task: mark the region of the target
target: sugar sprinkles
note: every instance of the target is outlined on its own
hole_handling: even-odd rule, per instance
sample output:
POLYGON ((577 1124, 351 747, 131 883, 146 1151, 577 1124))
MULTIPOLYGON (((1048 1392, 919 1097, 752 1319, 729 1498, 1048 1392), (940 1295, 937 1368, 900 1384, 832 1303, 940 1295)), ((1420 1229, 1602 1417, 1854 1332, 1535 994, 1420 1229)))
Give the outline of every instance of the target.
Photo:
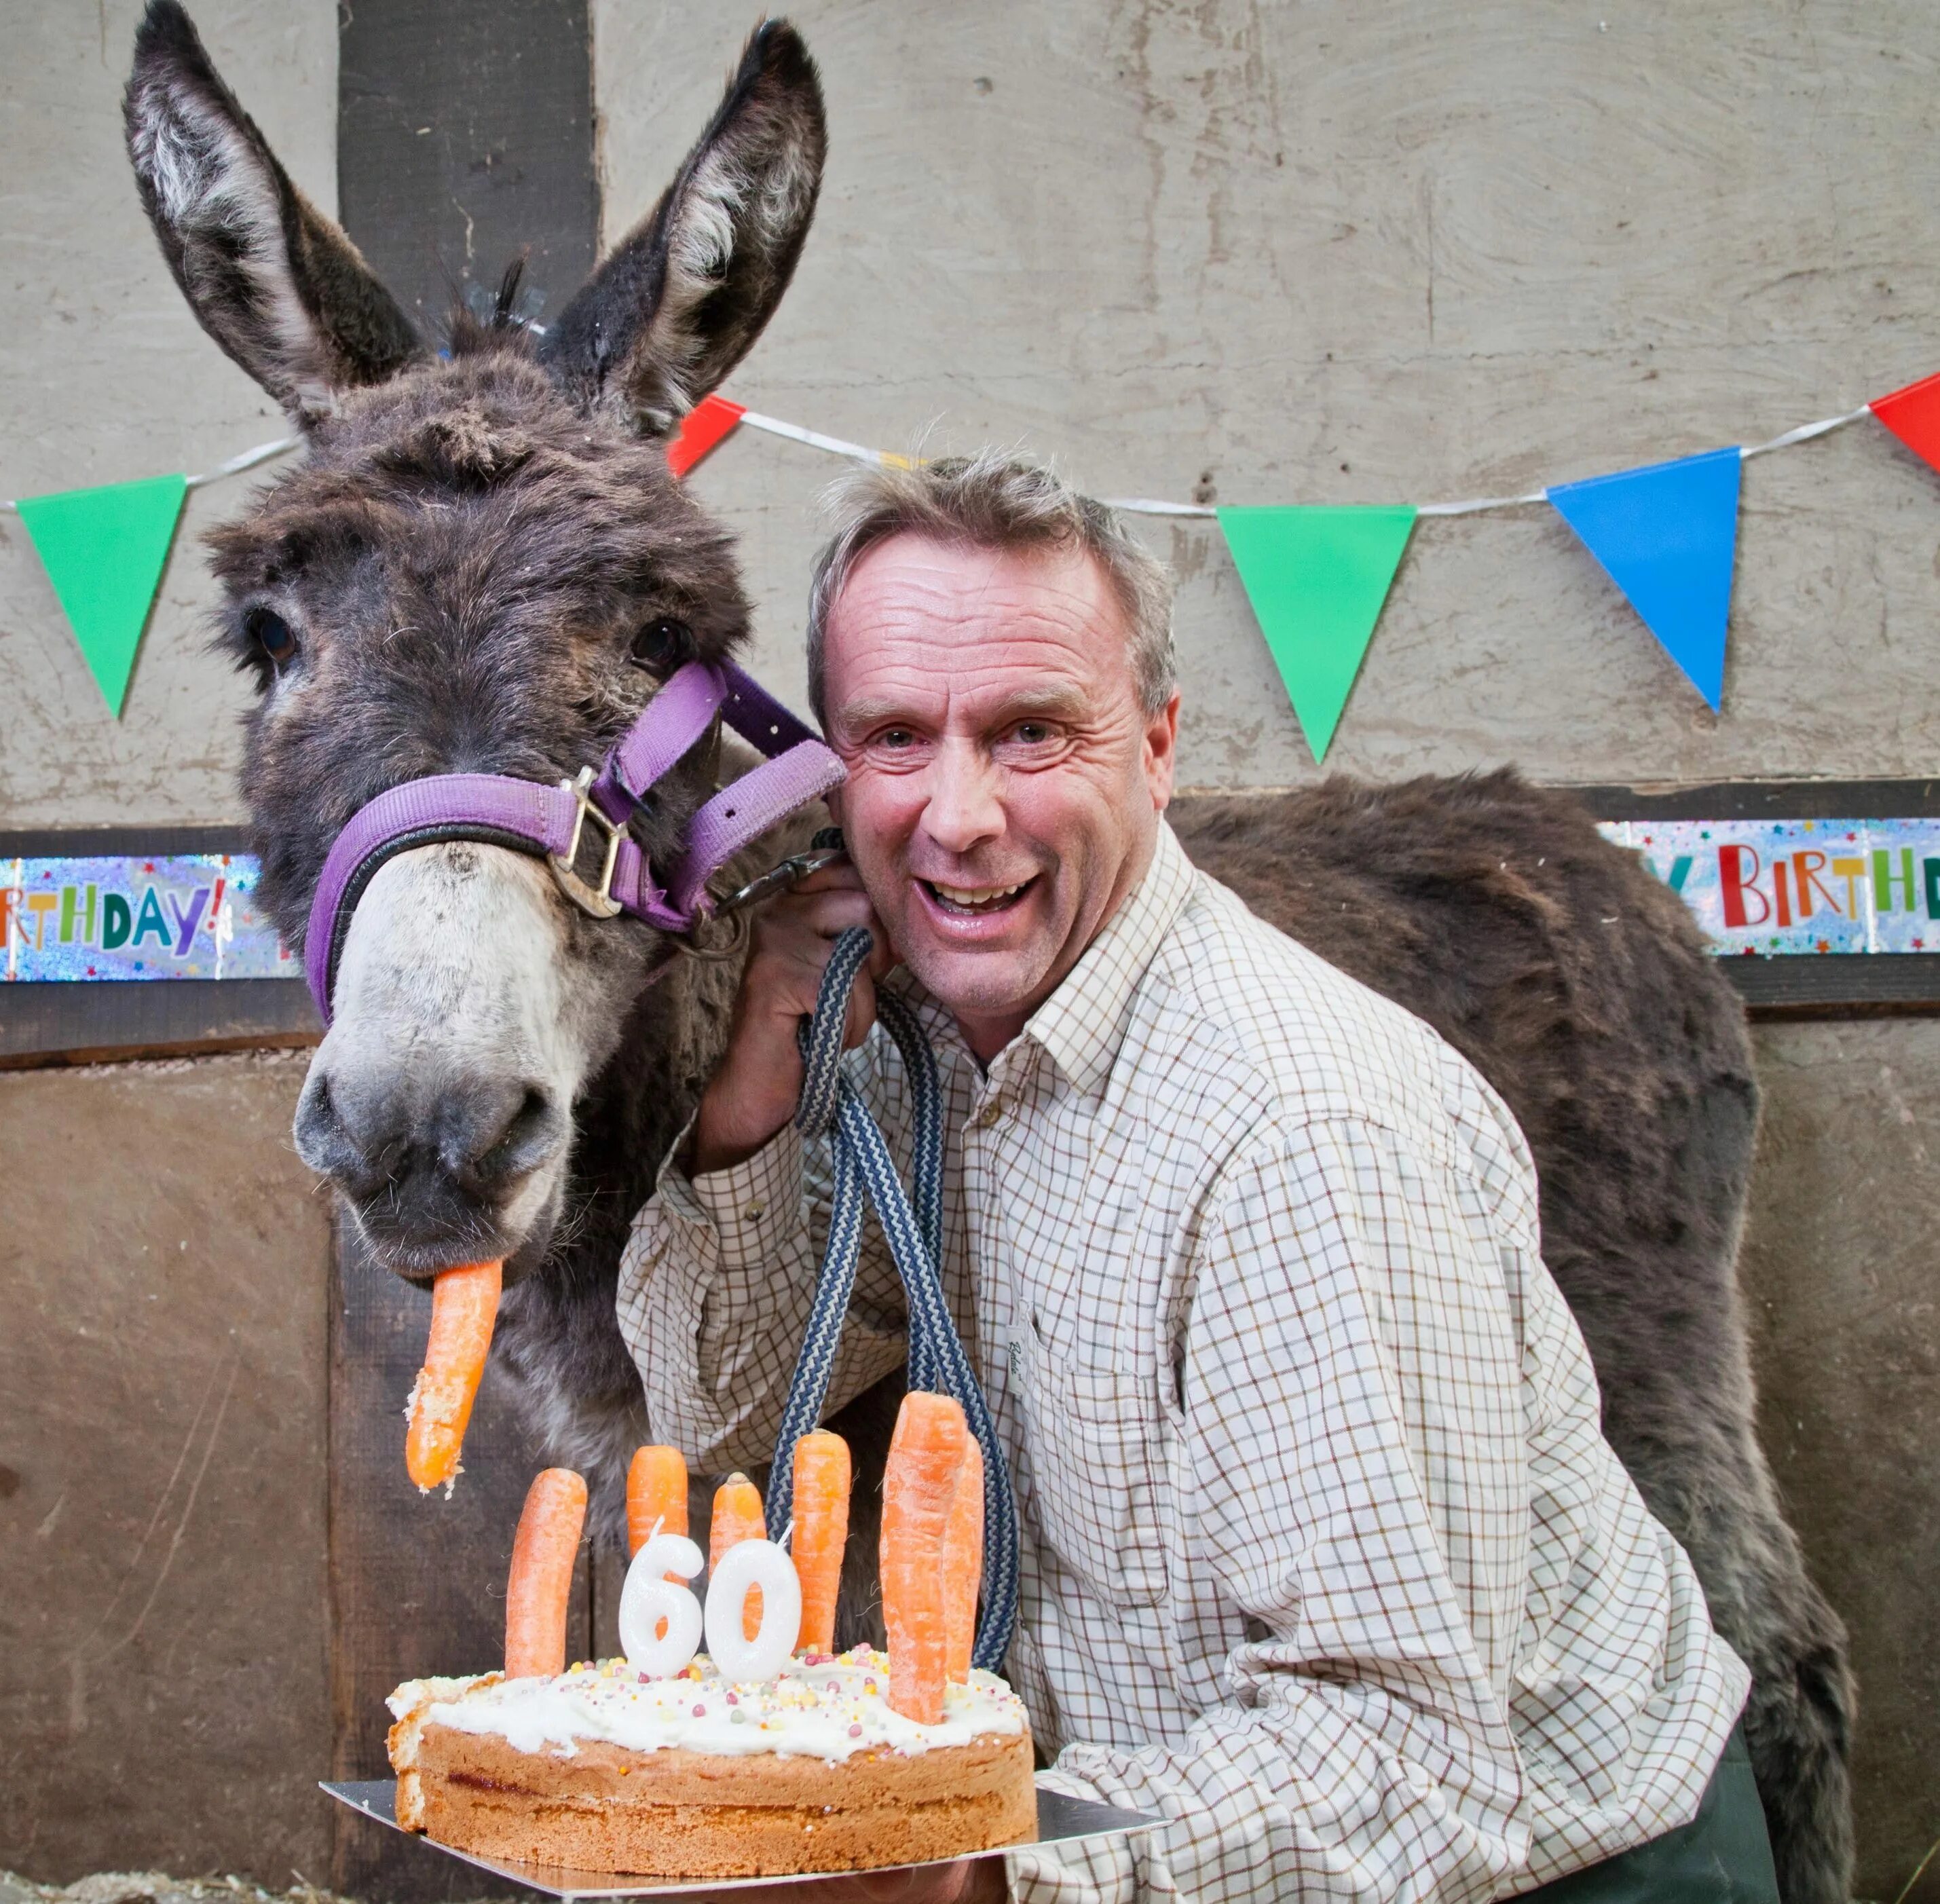
POLYGON ((801 1655, 773 1680, 729 1684, 701 1654, 672 1679, 649 1680, 620 1659, 584 1663, 556 1678, 505 1681, 496 1676, 440 1684, 433 1717, 461 1731, 500 1734, 520 1750, 572 1755, 579 1741, 602 1741, 642 1751, 672 1747, 733 1755, 769 1752, 840 1761, 858 1754, 919 1753, 990 1735, 1014 1735, 1026 1729, 1021 1700, 1003 1681, 981 1671, 947 1688, 943 1719, 923 1726, 894 1711, 883 1695, 889 1679, 887 1655, 864 1646, 840 1655, 801 1655))

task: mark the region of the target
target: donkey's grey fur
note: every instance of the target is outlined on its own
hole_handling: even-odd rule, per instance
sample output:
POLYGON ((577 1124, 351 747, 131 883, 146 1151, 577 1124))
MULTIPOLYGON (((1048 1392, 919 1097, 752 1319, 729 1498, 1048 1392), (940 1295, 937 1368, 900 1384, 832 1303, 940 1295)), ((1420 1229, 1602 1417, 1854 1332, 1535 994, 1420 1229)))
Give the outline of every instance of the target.
MULTIPOLYGON (((511 325, 458 322, 447 360, 434 359, 346 240, 300 197, 217 75, 175 0, 151 0, 127 100, 130 154, 166 257, 210 333, 311 430, 311 456, 211 539, 227 596, 223 636, 263 691, 248 719, 244 785, 264 867, 261 897, 294 945, 328 844, 359 806, 407 778, 460 770, 557 780, 599 758, 678 659, 726 656, 744 639, 749 615, 728 540, 666 473, 660 438, 749 346, 786 286, 814 209, 825 142, 815 69, 792 30, 771 22, 752 39, 721 107, 660 205, 616 250, 540 344, 511 325)), ((1527 1131, 1540 1176, 1545 1256, 1583 1328, 1603 1387, 1607 1433, 1655 1512, 1692 1553, 1718 1625, 1756 1676, 1746 1723, 1788 1904, 1841 1904, 1851 1866, 1846 1768, 1853 1693, 1839 1623, 1807 1580, 1753 1433, 1752 1389, 1734 1268, 1758 1109, 1743 1015, 1680 905, 1570 801, 1503 774, 1377 789, 1339 780, 1277 800, 1182 801, 1174 820, 1192 856, 1274 923, 1434 1024, 1497 1086, 1527 1131)), ((649 1428, 613 1307, 624 1233, 725 1039, 735 968, 679 960, 651 987, 663 947, 641 924, 588 921, 497 848, 464 846, 414 874, 467 917, 500 889, 557 915, 523 935, 564 963, 572 1020, 527 1039, 551 1080, 487 1076, 489 1037, 440 1054, 436 1023, 394 1055, 389 1036, 325 1045, 307 1086, 298 1131, 383 1260, 414 1277, 469 1254, 505 1253, 511 1283, 495 1347, 556 1457, 587 1471, 610 1534, 626 1460, 649 1428), (513 1112, 453 1140, 375 1071, 450 1060, 458 1067, 433 1097, 500 1091, 513 1112)), ((636 836, 664 863, 714 773, 697 752, 633 820, 636 836)), ((849 1411, 865 1469, 894 1396, 880 1391, 849 1411)), ((467 958, 428 933, 390 965, 467 958)), ((860 1524, 851 1550, 865 1570, 874 1544, 860 1524)))

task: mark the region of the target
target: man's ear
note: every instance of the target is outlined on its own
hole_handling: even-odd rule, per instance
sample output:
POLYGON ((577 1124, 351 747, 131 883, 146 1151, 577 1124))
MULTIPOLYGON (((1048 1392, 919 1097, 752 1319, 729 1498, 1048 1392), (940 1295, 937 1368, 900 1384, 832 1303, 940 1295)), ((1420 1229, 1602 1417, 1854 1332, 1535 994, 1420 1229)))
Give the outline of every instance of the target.
POLYGON ((1159 712, 1145 716, 1144 773, 1156 811, 1163 813, 1172 802, 1176 777, 1177 725, 1181 701, 1180 691, 1175 688, 1159 712))
POLYGON ((823 106, 816 68, 794 29, 781 21, 767 22, 751 38, 718 110, 654 209, 619 244, 548 330, 539 355, 580 404, 615 408, 648 434, 664 435, 740 360, 764 326, 789 282, 815 209, 827 144, 823 106))
POLYGON ((174 277, 205 328, 230 357, 301 421, 329 412, 337 389, 383 380, 422 351, 406 316, 341 230, 297 191, 255 125, 212 67, 191 19, 176 0, 151 0, 136 35, 133 66, 124 99, 127 140, 143 203, 174 277))

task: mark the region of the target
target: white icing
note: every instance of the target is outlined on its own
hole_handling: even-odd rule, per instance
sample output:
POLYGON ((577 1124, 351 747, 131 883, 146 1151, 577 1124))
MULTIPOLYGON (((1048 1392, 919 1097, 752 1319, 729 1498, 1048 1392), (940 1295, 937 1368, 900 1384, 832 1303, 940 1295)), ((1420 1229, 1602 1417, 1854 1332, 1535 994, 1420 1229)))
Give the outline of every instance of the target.
POLYGON ((639 1751, 678 1747, 707 1754, 807 1756, 837 1762, 863 1752, 919 1753, 935 1747, 963 1745, 981 1736, 1019 1735, 1027 1726, 1022 1701, 1001 1677, 973 1669, 968 1684, 947 1686, 942 1721, 926 1726, 894 1712, 888 1704, 889 1664, 886 1654, 862 1647, 837 1657, 803 1655, 773 1680, 734 1684, 715 1674, 706 1655, 697 1656, 685 1677, 645 1680, 622 1659, 579 1665, 556 1677, 412 1682, 391 1695, 391 1709, 399 1718, 425 1705, 422 1722, 502 1736, 520 1752, 574 1756, 581 1741, 597 1741, 639 1751))

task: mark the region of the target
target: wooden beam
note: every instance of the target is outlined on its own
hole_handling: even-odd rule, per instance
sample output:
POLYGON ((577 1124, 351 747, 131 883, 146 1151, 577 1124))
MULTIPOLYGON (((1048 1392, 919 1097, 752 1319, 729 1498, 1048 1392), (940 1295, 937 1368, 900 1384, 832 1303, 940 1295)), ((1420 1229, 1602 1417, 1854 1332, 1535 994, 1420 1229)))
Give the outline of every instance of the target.
MULTIPOLYGON (((454 305, 495 291, 506 265, 524 256, 526 298, 517 313, 542 322, 557 316, 596 262, 599 208, 593 141, 591 47, 586 0, 355 0, 340 13, 339 213, 349 235, 433 342, 454 305)), ((516 1426, 512 1397, 489 1375, 468 1435, 465 1473, 452 1500, 419 1497, 404 1475, 401 1410, 422 1353, 429 1304, 422 1293, 372 1268, 345 1237, 340 1244, 331 1336, 332 1664, 337 1776, 383 1775, 385 1695, 407 1675, 487 1670, 502 1660, 504 1572, 519 1509, 539 1458, 516 1426)), ((350 1896, 410 1900, 475 1896, 478 1874, 340 1810, 331 1887, 350 1896)), ((583 1558, 572 1649, 581 1657, 593 1651, 591 1582, 583 1558)))
POLYGON ((340 218, 352 239, 429 340, 437 340, 455 304, 495 291, 507 266, 523 256, 528 316, 554 318, 590 272, 596 255, 600 199, 593 155, 592 62, 586 0, 357 0, 340 9, 338 169, 340 218))
POLYGON ((1940 815, 1940 778, 1850 780, 1730 781, 1676 785, 1592 785, 1572 789, 1599 820, 1774 820, 1831 818, 1924 818, 1940 815))

